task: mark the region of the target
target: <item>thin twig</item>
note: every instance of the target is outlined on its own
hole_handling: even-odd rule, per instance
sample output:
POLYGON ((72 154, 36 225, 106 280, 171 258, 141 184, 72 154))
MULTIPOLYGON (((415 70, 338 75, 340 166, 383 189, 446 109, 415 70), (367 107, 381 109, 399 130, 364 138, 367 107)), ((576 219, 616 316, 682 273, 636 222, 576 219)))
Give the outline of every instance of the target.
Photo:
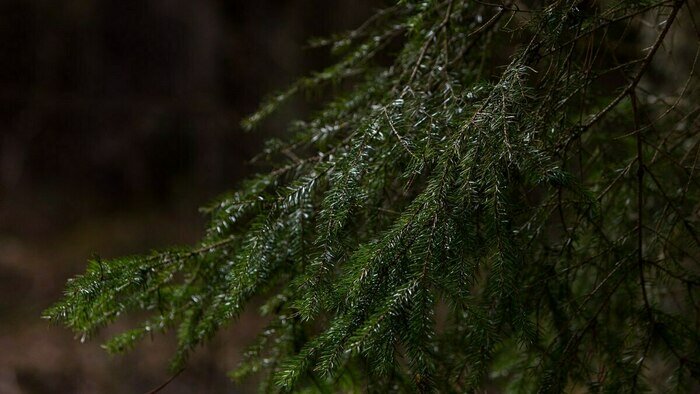
POLYGON ((408 81, 407 85, 410 85, 414 79, 417 73, 418 69, 422 63, 422 61, 426 54, 432 40, 437 34, 439 32, 448 25, 452 10, 454 0, 450 0, 447 11, 445 17, 435 30, 430 32, 430 36, 425 42, 422 48, 408 81))
POLYGON ((157 387, 147 392, 146 394, 155 394, 159 392, 165 388, 167 386, 182 373, 185 369, 186 368, 182 368, 173 375, 166 381, 157 387))
POLYGON ((609 112, 613 109, 627 96, 634 91, 641 80, 648 70, 648 68, 656 53, 663 43, 664 40, 685 1, 686 0, 676 0, 669 16, 665 22, 664 28, 658 36, 655 42, 647 55, 642 62, 639 70, 621 93, 604 108, 593 116, 588 122, 584 124, 575 132, 567 140, 564 146, 568 146, 570 142, 579 137, 605 116, 609 112))
POLYGON ((639 126, 639 120, 636 94, 632 91, 630 95, 633 110, 634 126, 637 131, 635 136, 637 156, 636 160, 638 168, 637 169, 637 260, 639 273, 640 285, 646 310, 649 316, 650 322, 653 326, 654 319, 648 296, 646 289, 646 281, 644 271, 643 236, 644 225, 643 220, 644 196, 644 181, 645 167, 643 155, 643 144, 641 136, 641 130, 639 126))

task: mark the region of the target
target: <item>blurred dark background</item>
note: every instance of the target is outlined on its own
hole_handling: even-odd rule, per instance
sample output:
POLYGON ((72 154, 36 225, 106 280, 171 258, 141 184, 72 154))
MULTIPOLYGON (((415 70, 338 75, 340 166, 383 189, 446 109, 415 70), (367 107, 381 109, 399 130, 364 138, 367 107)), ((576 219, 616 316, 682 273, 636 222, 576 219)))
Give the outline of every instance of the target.
MULTIPOLYGON (((87 258, 96 253, 106 258, 195 241, 203 234, 204 220, 197 210, 256 169, 246 163, 259 149, 265 138, 283 133, 286 120, 306 114, 308 103, 296 102, 258 131, 244 134, 238 125, 241 117, 253 111, 263 95, 284 87, 296 77, 331 62, 325 50, 304 50, 306 39, 356 27, 377 8, 378 0, 254 0, 0 0, 0 393, 143 393, 168 379, 167 360, 173 349, 171 340, 158 336, 125 357, 111 357, 100 349, 98 340, 81 344, 65 328, 48 326, 40 312, 59 297, 66 279, 83 271, 87 258)), ((163 393, 252 392, 255 384, 233 385, 224 374, 238 363, 242 348, 252 340, 261 324, 253 310, 194 356, 190 366, 163 393)), ((104 334, 130 326, 126 320, 104 334)))

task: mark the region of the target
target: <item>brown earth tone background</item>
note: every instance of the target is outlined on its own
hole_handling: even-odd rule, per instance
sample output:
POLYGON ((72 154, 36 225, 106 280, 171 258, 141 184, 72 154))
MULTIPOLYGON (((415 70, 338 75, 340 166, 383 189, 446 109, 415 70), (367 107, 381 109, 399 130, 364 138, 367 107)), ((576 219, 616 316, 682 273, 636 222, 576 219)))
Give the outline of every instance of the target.
MULTIPOLYGON (((79 342, 65 328, 49 326, 39 315, 60 295, 66 279, 83 271, 87 258, 96 253, 105 258, 147 251, 161 247, 194 242, 203 232, 205 221, 197 209, 258 168, 247 164, 267 136, 283 133, 285 121, 309 111, 304 102, 291 103, 285 112, 254 133, 243 133, 238 125, 241 117, 253 110, 264 95, 287 84, 301 74, 330 63, 325 51, 304 49, 306 39, 355 27, 381 5, 374 0, 248 0, 0 0, 0 393, 143 393, 168 380, 167 361, 173 350, 172 340, 161 336, 147 342, 125 357, 110 357, 99 347, 100 341, 79 342)), ((189 367, 163 393, 253 392, 255 384, 233 385, 226 376, 262 324, 252 310, 195 355, 189 367)), ((121 321, 104 335, 130 326, 128 321, 121 321)))

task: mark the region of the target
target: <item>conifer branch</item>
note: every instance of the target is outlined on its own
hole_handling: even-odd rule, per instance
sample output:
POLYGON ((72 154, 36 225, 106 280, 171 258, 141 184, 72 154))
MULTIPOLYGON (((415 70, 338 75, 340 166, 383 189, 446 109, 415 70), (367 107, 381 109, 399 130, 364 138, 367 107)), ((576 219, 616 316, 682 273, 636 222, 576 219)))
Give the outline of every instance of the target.
POLYGON ((596 2, 567 1, 493 4, 488 2, 399 0, 352 31, 311 43, 329 47, 339 61, 266 101, 243 125, 252 128, 301 91, 320 90, 342 81, 332 98, 305 121, 292 123, 287 141, 271 141, 256 160, 272 165, 202 211, 211 218, 202 242, 190 247, 113 260, 92 259, 84 274, 68 282, 64 298, 44 314, 87 338, 122 316, 145 311, 146 319, 104 345, 109 352, 123 353, 153 332, 174 331, 179 343, 171 367, 180 371, 193 351, 241 314, 253 299, 262 300, 261 313, 271 321, 231 376, 237 380, 258 373, 263 392, 313 391, 434 392, 478 391, 485 387, 525 392, 683 390, 698 384, 700 338, 691 327, 700 327, 698 226, 700 142, 700 108, 692 96, 700 87, 695 70, 700 48, 687 46, 667 53, 669 70, 649 71, 671 34, 698 35, 690 4, 683 0, 596 2), (646 55, 639 40, 656 28, 645 20, 651 16, 665 19, 646 55), (685 53, 696 53, 688 68, 677 66, 685 53), (653 382, 651 364, 665 379, 653 382), (688 9, 691 25, 681 23, 688 9))

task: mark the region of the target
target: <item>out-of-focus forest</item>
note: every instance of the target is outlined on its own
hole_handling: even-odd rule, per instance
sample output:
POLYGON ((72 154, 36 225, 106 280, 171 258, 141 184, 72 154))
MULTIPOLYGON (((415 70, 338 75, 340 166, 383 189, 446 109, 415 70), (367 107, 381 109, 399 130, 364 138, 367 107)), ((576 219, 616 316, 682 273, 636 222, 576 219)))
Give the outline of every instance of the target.
MULTIPOLYGON (((248 163, 269 136, 283 132, 285 121, 310 111, 305 103, 297 102, 259 131, 244 133, 238 125, 240 118, 253 110, 264 95, 282 87, 299 75, 330 63, 326 51, 303 49, 308 38, 353 28, 373 12, 380 2, 369 0, 259 0, 253 1, 225 0, 0 0, 0 393, 142 393, 168 380, 167 363, 174 346, 170 339, 158 336, 125 357, 109 357, 95 340, 82 343, 63 327, 52 327, 40 317, 41 311, 59 298, 66 279, 83 271, 87 259, 95 254, 107 258, 196 241, 203 234, 204 220, 197 208, 229 189, 257 167, 248 163)), ((253 392, 254 382, 236 386, 225 377, 262 324, 253 310, 195 355, 187 369, 163 393, 253 392)), ((110 332, 129 327, 129 321, 120 321, 110 332)))

